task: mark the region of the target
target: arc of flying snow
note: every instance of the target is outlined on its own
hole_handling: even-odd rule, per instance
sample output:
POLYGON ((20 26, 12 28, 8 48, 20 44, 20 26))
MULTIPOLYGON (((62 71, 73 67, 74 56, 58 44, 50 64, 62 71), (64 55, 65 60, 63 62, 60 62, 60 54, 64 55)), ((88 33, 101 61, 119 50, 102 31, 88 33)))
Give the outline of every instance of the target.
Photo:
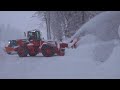
POLYGON ((117 45, 120 38, 120 11, 108 11, 104 12, 96 16, 92 19, 86 23, 77 31, 75 35, 73 35, 69 41, 70 43, 70 41, 75 39, 76 38, 80 38, 85 36, 89 34, 96 36, 98 39, 98 41, 102 41, 104 43, 100 44, 99 44, 96 46, 95 47, 93 51, 94 55, 93 56, 94 60, 100 61, 103 62, 107 60, 111 55, 113 51, 115 46, 117 45), (114 41, 115 40, 117 41, 114 41))

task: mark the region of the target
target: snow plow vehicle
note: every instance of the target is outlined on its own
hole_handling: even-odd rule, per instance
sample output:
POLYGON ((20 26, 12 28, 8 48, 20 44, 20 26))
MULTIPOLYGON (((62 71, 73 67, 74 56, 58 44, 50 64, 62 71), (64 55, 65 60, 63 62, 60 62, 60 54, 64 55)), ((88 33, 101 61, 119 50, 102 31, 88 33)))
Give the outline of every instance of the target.
POLYGON ((48 57, 54 56, 55 54, 60 56, 64 56, 65 54, 65 48, 74 47, 77 41, 76 39, 71 41, 70 44, 70 45, 67 43, 61 41, 61 42, 49 40, 47 41, 48 40, 44 40, 41 38, 41 34, 39 30, 31 30, 33 31, 28 31, 27 34, 25 32, 25 36, 27 36, 27 39, 20 39, 16 40, 16 46, 18 47, 14 48, 11 48, 10 52, 11 50, 16 51, 19 57, 27 57, 28 55, 31 56, 35 56, 40 53, 42 53, 43 56, 48 57))

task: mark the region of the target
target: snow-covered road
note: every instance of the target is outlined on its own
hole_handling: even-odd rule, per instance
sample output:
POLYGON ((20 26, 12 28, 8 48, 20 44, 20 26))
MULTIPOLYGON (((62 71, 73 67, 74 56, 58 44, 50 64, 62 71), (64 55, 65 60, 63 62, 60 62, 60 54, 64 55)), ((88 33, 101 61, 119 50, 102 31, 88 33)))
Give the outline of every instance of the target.
POLYGON ((66 55, 64 56, 45 57, 39 54, 37 57, 30 57, 20 58, 16 55, 9 55, 5 54, 5 53, 0 55, 0 78, 10 78, 14 79, 19 78, 37 79, 38 78, 46 79, 53 78, 51 79, 66 78, 64 79, 70 78, 74 79, 93 78, 91 79, 98 78, 106 78, 104 79, 111 78, 120 78, 120 72, 119 67, 120 62, 119 58, 120 58, 119 54, 120 52, 120 48, 119 46, 114 49, 113 53, 110 58, 106 61, 102 63, 100 62, 94 61, 92 55, 93 57, 93 49, 95 45, 96 44, 85 44, 87 45, 82 45, 77 49, 67 49, 66 51, 66 55))

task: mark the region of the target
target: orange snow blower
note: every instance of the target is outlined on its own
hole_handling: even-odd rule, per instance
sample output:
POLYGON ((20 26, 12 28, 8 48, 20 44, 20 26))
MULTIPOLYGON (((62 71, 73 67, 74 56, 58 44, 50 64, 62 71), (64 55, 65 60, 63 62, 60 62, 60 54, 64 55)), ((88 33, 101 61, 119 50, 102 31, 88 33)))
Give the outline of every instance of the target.
POLYGON ((29 55, 30 56, 35 56, 40 53, 42 53, 42 55, 46 57, 50 57, 56 54, 60 56, 64 56, 65 54, 65 48, 71 48, 69 47, 75 48, 76 46, 77 41, 78 43, 78 39, 75 39, 70 42, 71 43, 67 43, 60 41, 62 42, 54 41, 50 41, 42 40, 40 31, 36 30, 31 30, 33 31, 28 31, 26 35, 27 37, 27 39, 21 39, 13 41, 13 42, 11 41, 9 45, 7 45, 9 46, 4 48, 6 48, 6 52, 9 53, 13 52, 11 51, 16 51, 19 56, 21 57, 25 57, 29 55), (11 47, 12 46, 14 47, 11 47))

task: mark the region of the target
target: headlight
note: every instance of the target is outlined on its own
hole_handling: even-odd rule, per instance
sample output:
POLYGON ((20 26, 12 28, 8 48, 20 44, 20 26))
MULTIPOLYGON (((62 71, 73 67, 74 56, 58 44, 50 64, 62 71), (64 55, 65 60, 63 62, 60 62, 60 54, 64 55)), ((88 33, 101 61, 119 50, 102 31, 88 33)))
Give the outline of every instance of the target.
POLYGON ((5 47, 9 47, 8 46, 10 43, 10 41, 5 43, 5 47))

